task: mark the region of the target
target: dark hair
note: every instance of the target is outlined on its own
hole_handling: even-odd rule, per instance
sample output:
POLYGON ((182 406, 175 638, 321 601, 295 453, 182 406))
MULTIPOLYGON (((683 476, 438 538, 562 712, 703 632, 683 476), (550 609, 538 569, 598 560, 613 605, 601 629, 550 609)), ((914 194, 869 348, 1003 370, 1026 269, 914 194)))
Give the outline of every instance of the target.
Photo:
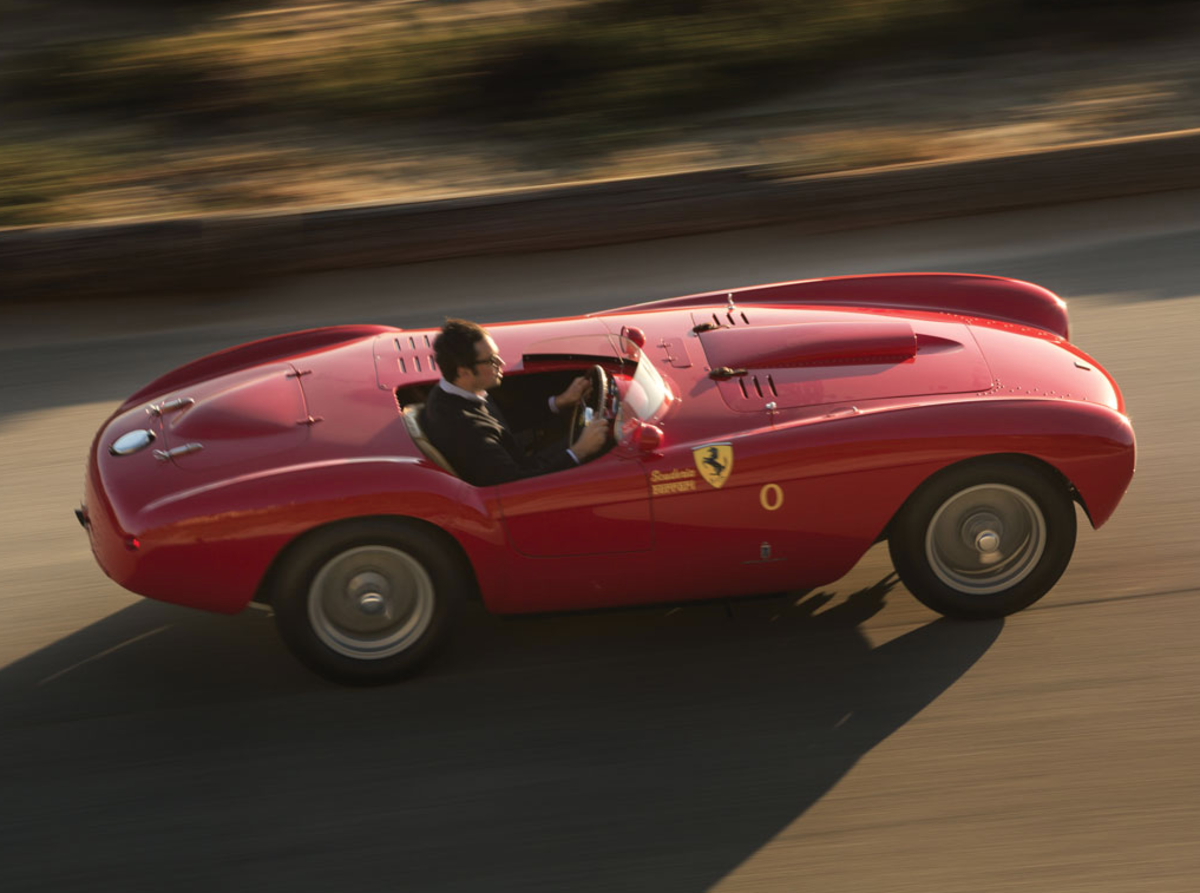
POLYGON ((473 367, 477 360, 476 346, 486 335, 485 329, 475 323, 460 319, 447 319, 433 345, 436 362, 445 379, 452 382, 457 376, 459 367, 473 367))

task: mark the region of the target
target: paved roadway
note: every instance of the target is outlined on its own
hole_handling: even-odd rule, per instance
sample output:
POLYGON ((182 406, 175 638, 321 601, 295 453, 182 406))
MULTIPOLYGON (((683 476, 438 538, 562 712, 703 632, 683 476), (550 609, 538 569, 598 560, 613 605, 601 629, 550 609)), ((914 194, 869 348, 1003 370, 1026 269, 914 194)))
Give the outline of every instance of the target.
POLYGON ((1197 323, 1200 319, 1200 193, 1180 194, 813 237, 778 228, 547 255, 485 259, 313 277, 247 295, 3 308, 0 349, 0 890, 639 891, 1053 891, 1193 891, 1200 887, 1200 595, 1197 323), (937 619, 889 581, 886 553, 877 547, 850 576, 821 592, 722 606, 513 622, 470 613, 449 652, 421 679, 368 692, 337 688, 308 675, 287 656, 264 613, 217 617, 140 600, 119 590, 97 570, 71 513, 78 501, 84 453, 94 429, 117 401, 157 372, 199 353, 262 334, 330 322, 436 323, 447 312, 488 320, 593 309, 724 285, 886 269, 946 269, 1014 275, 1047 285, 1070 299, 1075 340, 1105 363, 1123 384, 1140 441, 1139 471, 1124 505, 1101 532, 1082 524, 1073 566, 1039 605, 1001 623, 959 624, 937 619))

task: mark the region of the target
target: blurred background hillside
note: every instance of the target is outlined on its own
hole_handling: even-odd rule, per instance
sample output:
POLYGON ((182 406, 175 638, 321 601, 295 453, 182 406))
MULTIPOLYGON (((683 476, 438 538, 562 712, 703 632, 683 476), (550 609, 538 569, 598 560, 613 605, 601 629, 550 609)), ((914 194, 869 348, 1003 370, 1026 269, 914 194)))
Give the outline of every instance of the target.
POLYGON ((893 163, 1019 152, 1081 140, 1200 127, 1200 9, 1179 0, 823 0, 385 0, 299 4, 272 0, 0 0, 0 226, 425 199, 562 182, 747 164, 767 165, 783 174, 808 174, 893 163))

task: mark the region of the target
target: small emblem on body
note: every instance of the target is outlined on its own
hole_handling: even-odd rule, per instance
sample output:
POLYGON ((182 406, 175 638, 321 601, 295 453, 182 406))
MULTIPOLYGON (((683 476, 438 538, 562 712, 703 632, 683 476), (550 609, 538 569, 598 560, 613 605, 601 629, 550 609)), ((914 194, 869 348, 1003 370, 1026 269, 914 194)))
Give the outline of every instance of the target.
POLYGON ((733 447, 731 443, 724 443, 708 444, 693 448, 693 455, 697 470, 706 482, 715 488, 721 488, 730 477, 734 463, 733 447))

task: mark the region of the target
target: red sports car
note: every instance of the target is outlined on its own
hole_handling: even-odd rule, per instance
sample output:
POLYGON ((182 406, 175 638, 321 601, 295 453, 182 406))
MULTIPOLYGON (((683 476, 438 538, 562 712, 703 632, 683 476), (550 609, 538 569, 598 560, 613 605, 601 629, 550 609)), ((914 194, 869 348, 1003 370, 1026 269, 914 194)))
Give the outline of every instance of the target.
POLYGON ((308 330, 235 347, 189 363, 135 392, 103 425, 92 446, 81 518, 101 568, 123 587, 153 598, 219 612, 236 613, 253 601, 272 605, 284 641, 307 666, 333 680, 366 684, 411 673, 449 631, 456 603, 477 596, 492 613, 511 614, 713 599, 827 585, 848 572, 871 545, 885 538, 903 584, 930 609, 961 618, 994 617, 1022 609, 1050 590, 1068 565, 1076 535, 1076 501, 1096 528, 1111 516, 1134 475, 1135 439, 1117 384, 1096 362, 1069 342, 1065 303, 1043 287, 1002 278, 949 274, 904 274, 818 279, 682 297, 571 318, 492 325, 488 329, 510 366, 496 395, 515 433, 531 450, 584 424, 586 409, 542 427, 522 413, 585 372, 593 378, 588 410, 612 420, 612 447, 577 468, 483 488, 466 483, 422 435, 418 408, 439 375, 431 350, 436 331, 361 325, 308 330))

